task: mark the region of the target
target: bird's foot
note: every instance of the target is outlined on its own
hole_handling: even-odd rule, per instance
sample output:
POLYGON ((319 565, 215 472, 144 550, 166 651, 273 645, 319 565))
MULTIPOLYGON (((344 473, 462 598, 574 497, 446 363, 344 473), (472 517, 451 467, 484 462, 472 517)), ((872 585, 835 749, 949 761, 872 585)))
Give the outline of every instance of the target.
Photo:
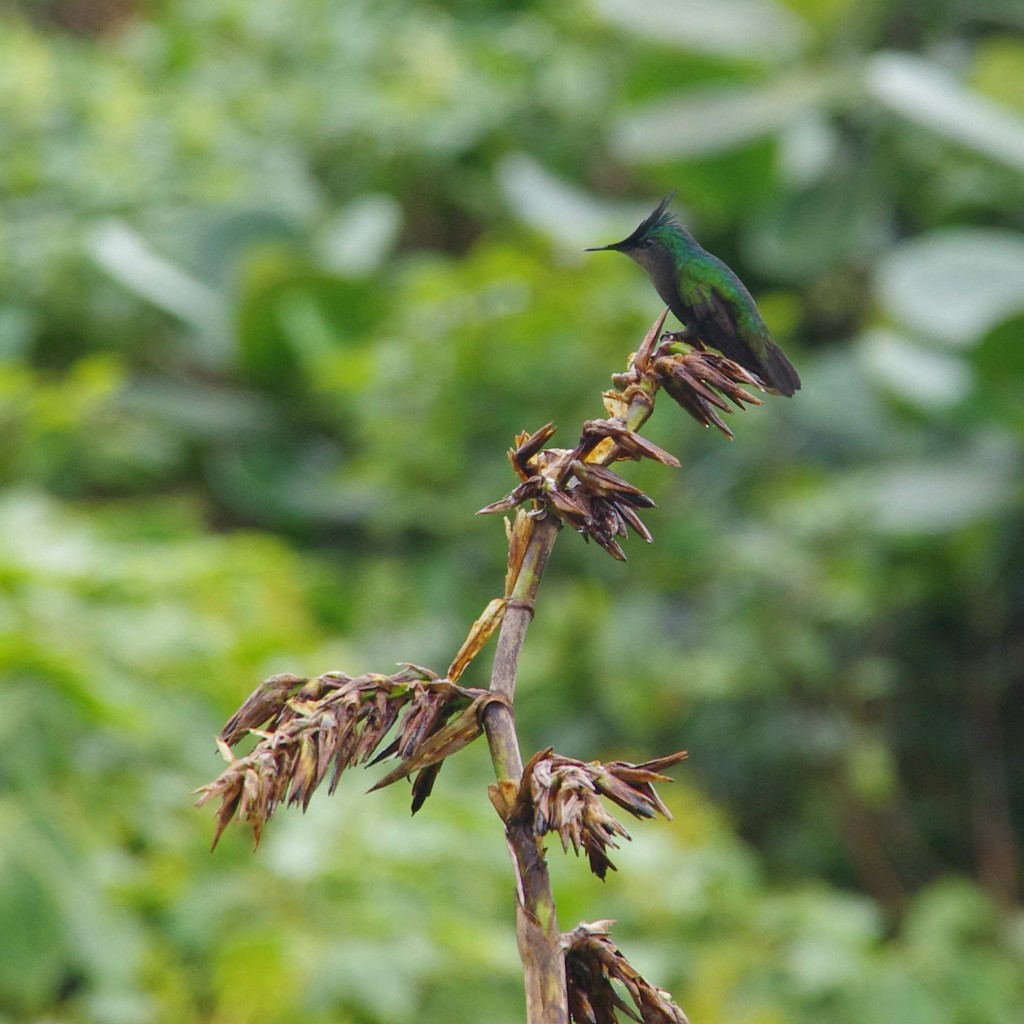
POLYGON ((689 328, 678 331, 665 332, 661 335, 655 355, 678 354, 686 354, 680 345, 686 345, 691 350, 706 351, 706 347, 701 340, 690 333, 689 328))

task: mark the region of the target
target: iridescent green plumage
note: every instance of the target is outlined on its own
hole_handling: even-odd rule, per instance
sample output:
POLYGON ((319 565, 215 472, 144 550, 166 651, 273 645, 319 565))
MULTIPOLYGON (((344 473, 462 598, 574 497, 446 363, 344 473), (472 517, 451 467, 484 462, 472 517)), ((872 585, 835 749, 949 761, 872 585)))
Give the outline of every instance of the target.
POLYGON ((800 388, 800 378, 786 357, 772 339, 753 298, 736 274, 722 261, 701 247, 689 232, 679 225, 667 208, 675 193, 670 193, 629 237, 620 242, 586 251, 605 249, 624 252, 646 271, 661 298, 684 325, 682 339, 715 348, 758 376, 769 390, 789 397, 800 388))

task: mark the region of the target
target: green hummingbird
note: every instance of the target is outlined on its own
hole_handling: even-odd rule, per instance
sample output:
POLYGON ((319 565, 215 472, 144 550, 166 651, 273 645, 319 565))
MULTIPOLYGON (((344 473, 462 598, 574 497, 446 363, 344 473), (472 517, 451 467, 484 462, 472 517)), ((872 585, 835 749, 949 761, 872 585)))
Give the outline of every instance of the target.
POLYGON ((625 254, 645 270, 659 295, 685 327, 673 337, 698 345, 710 345, 756 375, 771 392, 790 397, 802 386, 797 372, 772 338, 750 293, 736 274, 721 260, 704 249, 687 230, 681 227, 667 208, 674 195, 674 190, 656 208, 625 240, 610 245, 590 248, 583 251, 615 250, 625 254))

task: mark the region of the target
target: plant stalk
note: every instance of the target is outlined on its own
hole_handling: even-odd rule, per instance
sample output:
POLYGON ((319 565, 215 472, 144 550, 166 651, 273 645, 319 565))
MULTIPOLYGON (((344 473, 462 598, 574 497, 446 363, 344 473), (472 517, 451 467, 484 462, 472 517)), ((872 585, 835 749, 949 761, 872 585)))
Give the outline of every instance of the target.
MULTIPOLYGON (((567 1024, 568 1018, 564 960, 552 888, 542 845, 528 822, 506 821, 506 837, 516 877, 516 923, 517 941, 524 970, 528 1024, 567 1024)), ((535 522, 501 627, 491 677, 491 689, 513 700, 516 686, 519 658, 533 611, 533 603, 561 523, 551 514, 535 522)), ((514 795, 521 781, 523 765, 512 708, 495 702, 485 711, 484 726, 499 787, 514 795)))
MULTIPOLYGON (((553 893, 542 843, 535 835, 531 823, 506 818, 506 837, 516 877, 517 940, 524 971, 528 1024, 569 1024, 564 956, 553 893)), ((519 659, 533 612, 538 589, 561 524, 551 513, 532 523, 532 533, 501 624, 489 687, 508 698, 509 705, 491 703, 484 713, 484 725, 498 786, 506 795, 509 806, 522 780, 523 764, 512 707, 516 689, 519 659)), ((654 396, 651 390, 639 386, 633 390, 625 420, 630 430, 638 430, 653 412, 654 396)), ((649 354, 666 317, 662 313, 649 333, 640 352, 649 354)), ((613 448, 596 460, 606 465, 616 457, 613 448)))

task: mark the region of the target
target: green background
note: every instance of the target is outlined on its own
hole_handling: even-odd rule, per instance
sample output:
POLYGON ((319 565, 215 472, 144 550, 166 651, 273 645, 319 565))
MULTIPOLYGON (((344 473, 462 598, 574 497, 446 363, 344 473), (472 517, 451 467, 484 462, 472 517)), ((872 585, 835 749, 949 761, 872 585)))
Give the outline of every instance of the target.
MULTIPOLYGON (((1024 916, 1020 905, 1024 786, 1024 12, 1018 0, 591 0, 584 2, 281 0, 46 0, 0 5, 0 1020, 113 1024, 521 1020, 509 868, 480 743, 446 766, 426 807, 410 820, 406 786, 364 796, 375 775, 347 775, 336 797, 276 816, 258 853, 234 826, 211 857, 212 814, 192 810, 190 792, 220 771, 211 735, 261 679, 275 672, 384 671, 407 659, 443 671, 474 618, 503 585, 505 546, 500 519, 472 515, 515 483, 504 454, 515 433, 554 420, 568 446, 661 307, 641 272, 620 256, 578 252, 625 236, 666 191, 698 238, 740 272, 805 383, 802 393, 732 417, 736 441, 700 429, 664 398, 647 432, 684 464, 625 468, 660 504, 646 516, 655 544, 629 541, 625 566, 567 532, 558 540, 524 655, 517 716, 527 754, 550 744, 571 757, 641 760, 685 747, 691 755, 664 790, 674 821, 635 824, 606 884, 551 850, 562 927, 613 916, 623 952, 700 1024, 896 1021, 906 1024, 1019 1024, 1024 1007, 1024 916)), ((465 678, 483 686, 489 651, 465 678)))

